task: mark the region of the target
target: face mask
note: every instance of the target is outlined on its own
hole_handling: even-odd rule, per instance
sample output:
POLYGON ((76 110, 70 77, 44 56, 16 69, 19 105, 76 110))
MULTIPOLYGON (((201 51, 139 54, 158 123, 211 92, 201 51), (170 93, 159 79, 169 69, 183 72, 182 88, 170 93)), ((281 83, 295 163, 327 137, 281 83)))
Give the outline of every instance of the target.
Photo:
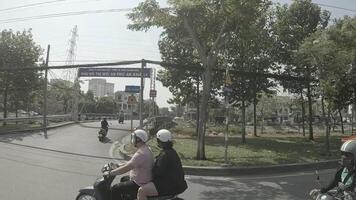
POLYGON ((162 148, 162 143, 157 137, 157 146, 160 148, 162 148))
POLYGON ((349 157, 343 156, 342 155, 341 160, 342 166, 350 168, 353 166, 353 159, 349 157))

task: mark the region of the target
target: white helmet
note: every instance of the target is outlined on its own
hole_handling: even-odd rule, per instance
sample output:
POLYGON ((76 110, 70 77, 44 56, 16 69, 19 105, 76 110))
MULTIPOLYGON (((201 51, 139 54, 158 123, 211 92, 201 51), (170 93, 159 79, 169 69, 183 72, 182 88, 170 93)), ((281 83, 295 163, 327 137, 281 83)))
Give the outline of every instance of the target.
POLYGON ((344 143, 343 144, 340 149, 343 152, 347 152, 352 154, 355 161, 356 159, 356 140, 349 140, 344 143))
POLYGON ((131 141, 134 145, 136 142, 136 136, 138 139, 139 137, 141 141, 145 143, 146 142, 148 141, 148 136, 147 132, 141 129, 138 129, 134 131, 131 135, 131 141))
POLYGON ((162 129, 158 131, 156 135, 157 136, 157 140, 158 139, 162 142, 167 142, 172 141, 172 135, 170 131, 165 129, 162 129))

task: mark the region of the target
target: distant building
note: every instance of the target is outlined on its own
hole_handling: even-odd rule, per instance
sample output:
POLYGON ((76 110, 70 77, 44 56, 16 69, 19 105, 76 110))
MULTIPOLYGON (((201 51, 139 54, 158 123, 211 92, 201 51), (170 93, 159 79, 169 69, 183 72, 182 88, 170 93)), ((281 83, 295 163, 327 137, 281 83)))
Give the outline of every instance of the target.
POLYGON ((114 97, 114 83, 105 83, 105 95, 114 97))
POLYGON ((107 84, 106 79, 92 79, 90 80, 89 81, 89 86, 88 90, 92 91, 95 97, 111 96, 114 97, 114 84, 112 83, 108 83, 107 84))

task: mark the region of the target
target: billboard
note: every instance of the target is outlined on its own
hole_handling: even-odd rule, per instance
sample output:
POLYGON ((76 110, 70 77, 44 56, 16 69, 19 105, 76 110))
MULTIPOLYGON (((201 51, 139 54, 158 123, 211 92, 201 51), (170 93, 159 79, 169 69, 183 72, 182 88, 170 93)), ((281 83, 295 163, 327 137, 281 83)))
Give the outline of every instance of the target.
MULTIPOLYGON (((141 68, 79 68, 78 75, 78 77, 141 77, 141 68)), ((151 72, 151 68, 144 68, 143 73, 143 77, 146 78, 150 78, 151 72)))

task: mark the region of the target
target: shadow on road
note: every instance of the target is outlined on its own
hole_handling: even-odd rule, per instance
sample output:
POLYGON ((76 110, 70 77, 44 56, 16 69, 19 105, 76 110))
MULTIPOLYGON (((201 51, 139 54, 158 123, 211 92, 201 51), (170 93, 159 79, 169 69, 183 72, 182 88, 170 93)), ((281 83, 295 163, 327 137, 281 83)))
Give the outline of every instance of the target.
POLYGON ((104 143, 113 143, 111 139, 107 137, 105 137, 105 139, 104 137, 102 141, 99 142, 104 143))
POLYGON ((25 139, 23 138, 36 137, 44 135, 41 132, 37 131, 32 131, 34 132, 18 133, 14 132, 14 133, 5 134, 1 135, 0 140, 2 142, 9 142, 18 141, 22 141, 25 139))
POLYGON ((206 200, 216 199, 233 200, 241 200, 264 199, 288 199, 301 200, 307 198, 307 193, 301 192, 300 193, 300 189, 296 190, 299 186, 291 184, 286 182, 274 181, 246 181, 240 182, 228 180, 204 179, 199 178, 197 179, 190 179, 189 181, 195 184, 204 186, 209 188, 207 190, 200 192, 201 199, 206 200))

